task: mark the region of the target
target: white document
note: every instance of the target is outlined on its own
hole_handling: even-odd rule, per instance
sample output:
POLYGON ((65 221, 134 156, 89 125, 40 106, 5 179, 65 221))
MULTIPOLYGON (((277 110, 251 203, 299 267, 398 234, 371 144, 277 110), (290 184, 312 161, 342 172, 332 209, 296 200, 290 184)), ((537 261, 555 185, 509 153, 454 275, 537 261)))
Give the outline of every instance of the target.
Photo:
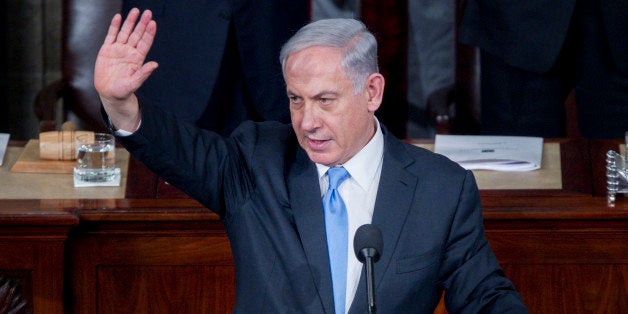
POLYGON ((11 134, 4 133, 0 133, 0 165, 1 167, 3 163, 3 159, 7 148, 10 135, 11 134))
POLYGON ((539 169, 541 165, 543 144, 543 138, 539 137, 507 136, 478 136, 456 135, 436 135, 434 151, 447 157, 456 162, 466 169, 474 169, 504 171, 528 171, 539 169))

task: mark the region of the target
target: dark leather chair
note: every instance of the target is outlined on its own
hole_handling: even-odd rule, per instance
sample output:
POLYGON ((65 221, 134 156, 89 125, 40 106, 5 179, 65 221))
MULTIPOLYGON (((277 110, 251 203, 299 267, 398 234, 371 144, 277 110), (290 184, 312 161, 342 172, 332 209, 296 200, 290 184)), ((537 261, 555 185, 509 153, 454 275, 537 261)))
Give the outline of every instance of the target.
POLYGON ((61 69, 62 67, 62 78, 47 86, 38 93, 35 102, 35 112, 40 121, 40 131, 48 131, 56 129, 56 119, 74 122, 77 128, 82 130, 105 131, 100 115, 100 101, 93 85, 93 70, 96 57, 106 34, 111 19, 115 13, 120 12, 122 0, 63 0, 61 69), (60 99, 63 103, 60 111, 57 105, 60 99))

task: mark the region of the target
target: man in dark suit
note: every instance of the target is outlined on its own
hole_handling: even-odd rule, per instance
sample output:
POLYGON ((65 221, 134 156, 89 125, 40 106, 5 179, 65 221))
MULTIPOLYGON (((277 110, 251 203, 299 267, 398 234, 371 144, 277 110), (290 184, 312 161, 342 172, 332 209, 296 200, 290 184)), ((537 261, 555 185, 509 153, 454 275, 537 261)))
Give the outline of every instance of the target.
POLYGON ((157 66, 155 62, 144 62, 157 28, 147 10, 134 28, 140 11, 132 10, 124 24, 119 14, 114 18, 96 63, 95 84, 103 102, 104 118, 126 148, 147 166, 222 217, 231 244, 236 270, 236 304, 234 313, 364 313, 367 308, 364 269, 350 249, 355 231, 359 225, 370 223, 382 230, 384 246, 375 269, 377 308, 384 313, 433 313, 444 290, 446 306, 451 313, 528 313, 520 296, 504 276, 484 235, 478 189, 472 174, 444 157, 398 140, 378 122, 374 114, 381 103, 385 85, 383 76, 378 73, 376 40, 361 22, 351 19, 321 20, 305 26, 283 46, 280 55, 289 103, 292 125, 273 122, 245 122, 227 138, 182 122, 133 94, 157 66), (336 186, 335 172, 343 172, 344 181, 336 186), (333 221, 328 217, 339 212, 346 216, 333 221), (338 237, 327 236, 333 230, 338 237))
POLYGON ((468 0, 460 28, 460 39, 462 43, 478 46, 481 50, 481 68, 482 126, 484 133, 493 134, 534 135, 548 137, 564 137, 565 121, 564 101, 574 87, 581 135, 593 138, 622 138, 628 129, 628 43, 628 1, 606 0, 542 0, 526 1, 468 0))
POLYGON ((159 62, 160 67, 138 91, 137 95, 151 100, 186 121, 201 127, 227 135, 244 120, 264 121, 269 120, 289 122, 289 113, 286 107, 278 105, 285 98, 284 85, 278 60, 278 53, 282 44, 301 27, 309 21, 309 0, 267 0, 261 1, 205 0, 168 1, 164 0, 123 0, 122 14, 126 15, 131 8, 150 9, 163 31, 158 33, 148 58, 159 62))

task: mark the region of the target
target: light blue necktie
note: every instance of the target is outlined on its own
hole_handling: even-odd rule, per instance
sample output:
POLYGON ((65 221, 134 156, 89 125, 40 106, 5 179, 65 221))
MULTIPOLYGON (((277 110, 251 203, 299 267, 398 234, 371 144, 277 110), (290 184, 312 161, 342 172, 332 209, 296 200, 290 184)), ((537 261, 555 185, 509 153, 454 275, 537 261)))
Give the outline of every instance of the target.
POLYGON ((346 207, 337 189, 341 183, 349 177, 349 174, 345 168, 341 167, 335 167, 328 170, 328 175, 329 187, 323 199, 323 205, 325 220, 325 225, 332 278, 333 291, 334 295, 335 312, 340 314, 345 313, 345 303, 347 263, 348 223, 346 207))

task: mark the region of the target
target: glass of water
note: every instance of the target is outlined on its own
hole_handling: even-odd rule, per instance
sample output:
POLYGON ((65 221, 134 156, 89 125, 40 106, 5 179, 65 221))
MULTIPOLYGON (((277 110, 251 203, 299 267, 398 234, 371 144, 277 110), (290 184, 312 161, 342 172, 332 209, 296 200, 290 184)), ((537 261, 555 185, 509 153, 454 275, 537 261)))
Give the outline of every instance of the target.
POLYGON ((77 178, 82 181, 89 182, 105 182, 113 180, 115 176, 115 139, 113 135, 105 133, 95 133, 82 135, 77 137, 77 161, 74 172, 77 178))

